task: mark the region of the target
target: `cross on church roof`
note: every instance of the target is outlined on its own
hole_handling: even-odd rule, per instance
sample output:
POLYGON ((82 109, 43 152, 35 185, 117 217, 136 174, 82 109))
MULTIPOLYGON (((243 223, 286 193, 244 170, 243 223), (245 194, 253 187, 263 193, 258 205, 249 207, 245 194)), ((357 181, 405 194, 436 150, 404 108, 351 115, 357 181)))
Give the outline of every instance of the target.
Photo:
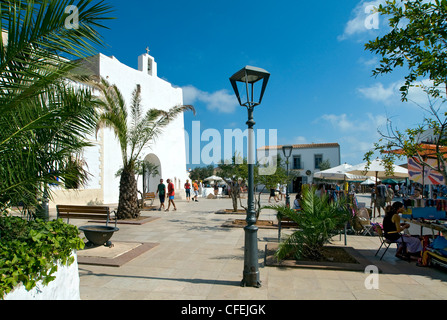
POLYGON ((150 52, 150 51, 149 47, 146 48, 147 54, 151 53, 150 52))

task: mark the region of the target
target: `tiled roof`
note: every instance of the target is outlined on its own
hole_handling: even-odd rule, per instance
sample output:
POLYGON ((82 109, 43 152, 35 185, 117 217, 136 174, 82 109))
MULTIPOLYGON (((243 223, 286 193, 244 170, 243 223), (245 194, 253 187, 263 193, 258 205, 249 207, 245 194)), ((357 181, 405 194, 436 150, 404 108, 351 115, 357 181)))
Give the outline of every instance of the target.
MULTIPOLYGON (((320 148, 338 148, 341 146, 337 143, 319 143, 314 144, 301 144, 293 145, 293 148, 296 149, 301 149, 320 148)), ((265 146, 258 149, 261 150, 268 150, 272 149, 273 150, 278 149, 282 149, 283 146, 265 146)))

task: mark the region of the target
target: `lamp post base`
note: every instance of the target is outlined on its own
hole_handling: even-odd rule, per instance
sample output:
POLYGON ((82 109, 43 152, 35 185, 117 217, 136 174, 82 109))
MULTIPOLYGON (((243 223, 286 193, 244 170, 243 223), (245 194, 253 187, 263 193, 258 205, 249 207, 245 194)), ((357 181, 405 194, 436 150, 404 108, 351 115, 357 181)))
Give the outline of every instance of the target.
POLYGON ((259 257, 258 256, 258 247, 257 234, 258 228, 254 225, 250 225, 245 228, 245 245, 244 266, 243 279, 241 282, 241 287, 252 287, 259 288, 261 287, 260 274, 258 264, 259 257))
POLYGON ((241 287, 248 287, 261 288, 262 286, 261 281, 257 280, 259 277, 259 272, 257 273, 244 275, 244 279, 241 282, 241 287))

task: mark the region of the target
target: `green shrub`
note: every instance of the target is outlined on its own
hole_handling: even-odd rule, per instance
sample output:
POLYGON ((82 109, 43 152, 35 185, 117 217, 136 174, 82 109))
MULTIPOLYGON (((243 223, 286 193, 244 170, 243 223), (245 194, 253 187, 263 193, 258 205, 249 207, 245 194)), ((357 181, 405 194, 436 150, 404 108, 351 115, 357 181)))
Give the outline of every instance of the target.
POLYGON ((28 291, 34 288, 39 281, 46 285, 55 279, 54 274, 57 270, 57 263, 64 265, 71 265, 74 261, 72 254, 73 250, 79 250, 84 248, 84 243, 80 237, 78 229, 74 226, 66 224, 61 220, 46 222, 41 220, 31 221, 27 221, 19 217, 13 217, 4 215, 0 215, 0 300, 15 287, 22 283, 28 291))
POLYGON ((276 254, 278 260, 282 260, 293 255, 296 259, 307 258, 313 260, 318 260, 322 258, 322 250, 324 246, 329 243, 333 236, 339 232, 349 220, 351 215, 345 199, 340 199, 335 203, 330 201, 327 196, 320 197, 316 195, 314 188, 304 188, 301 204, 302 211, 297 212, 281 205, 264 207, 278 211, 278 219, 282 216, 289 218, 298 224, 299 229, 292 234, 280 244, 279 248, 276 254))

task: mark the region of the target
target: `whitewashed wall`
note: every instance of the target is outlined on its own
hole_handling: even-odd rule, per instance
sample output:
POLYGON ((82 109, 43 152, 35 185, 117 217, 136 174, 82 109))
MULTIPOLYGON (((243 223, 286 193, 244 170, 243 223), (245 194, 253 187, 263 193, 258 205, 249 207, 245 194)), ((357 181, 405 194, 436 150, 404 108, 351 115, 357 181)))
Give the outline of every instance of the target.
POLYGON ((48 284, 49 285, 44 287, 40 281, 35 288, 28 292, 23 285, 18 286, 16 289, 5 296, 4 300, 80 300, 80 281, 78 268, 77 255, 75 252, 74 255, 75 261, 70 267, 59 265, 58 270, 55 275, 56 279, 48 284))
MULTIPOLYGON (((177 88, 168 82, 158 77, 158 67, 153 57, 148 54, 144 54, 138 57, 138 70, 122 63, 114 57, 109 57, 101 54, 84 59, 84 72, 101 76, 111 84, 115 84, 121 91, 128 105, 130 105, 133 91, 140 85, 142 104, 145 111, 153 108, 167 110, 178 105, 183 105, 183 92, 181 88, 177 88), (150 71, 148 71, 148 61, 152 64, 150 71)), ((91 201, 107 204, 117 204, 119 199, 119 178, 115 177, 116 172, 122 167, 122 159, 121 150, 117 139, 111 129, 104 129, 99 132, 97 137, 88 137, 95 142, 97 146, 85 150, 83 155, 88 165, 88 170, 92 175, 85 189, 75 191, 57 190, 51 205, 53 207, 58 204, 86 204, 91 201)), ((161 166, 160 171, 164 180, 170 179, 176 183, 176 188, 181 189, 187 178, 185 137, 184 126, 184 117, 181 113, 164 131, 150 147, 144 150, 139 157, 143 160, 150 155, 154 155, 160 160, 161 166)), ((155 181, 159 181, 160 177, 151 177, 151 192, 156 186, 155 181)), ((139 180, 139 190, 143 190, 142 176, 139 180)))
MULTIPOLYGON (((126 101, 130 104, 132 94, 138 83, 141 87, 141 102, 145 111, 153 108, 167 110, 178 105, 183 105, 183 92, 181 88, 175 88, 168 82, 158 77, 156 68, 150 76, 147 71, 147 64, 140 64, 141 70, 137 70, 123 64, 114 57, 110 58, 101 54, 99 58, 99 74, 112 84, 116 84, 123 94, 126 101)), ((157 138, 154 144, 142 152, 141 160, 150 154, 154 154, 160 159, 164 180, 171 179, 184 183, 187 179, 186 164, 186 153, 184 131, 184 118, 182 113, 165 129, 163 134, 157 138)), ((122 158, 118 142, 111 130, 105 129, 104 134, 104 159, 103 163, 104 169, 104 203, 117 203, 119 195, 119 179, 115 178, 115 174, 122 165, 122 158)), ((153 59, 150 55, 144 54, 140 59, 153 59)), ((142 179, 139 179, 139 189, 142 190, 142 179)))

